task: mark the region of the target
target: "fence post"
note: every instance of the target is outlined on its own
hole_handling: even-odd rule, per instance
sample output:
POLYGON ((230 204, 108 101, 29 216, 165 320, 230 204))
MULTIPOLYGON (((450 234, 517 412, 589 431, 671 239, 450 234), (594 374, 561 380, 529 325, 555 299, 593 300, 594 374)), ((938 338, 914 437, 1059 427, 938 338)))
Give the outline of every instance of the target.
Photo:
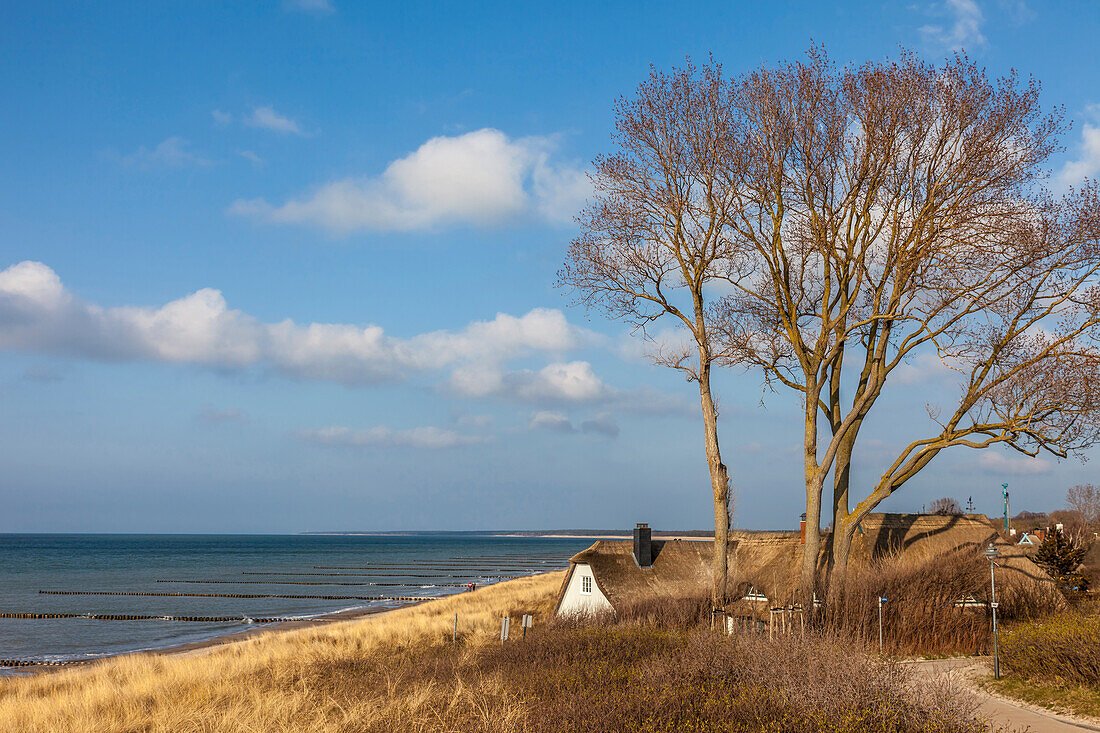
POLYGON ((502 617, 501 638, 502 645, 507 641, 509 637, 510 623, 510 618, 506 616, 502 617))

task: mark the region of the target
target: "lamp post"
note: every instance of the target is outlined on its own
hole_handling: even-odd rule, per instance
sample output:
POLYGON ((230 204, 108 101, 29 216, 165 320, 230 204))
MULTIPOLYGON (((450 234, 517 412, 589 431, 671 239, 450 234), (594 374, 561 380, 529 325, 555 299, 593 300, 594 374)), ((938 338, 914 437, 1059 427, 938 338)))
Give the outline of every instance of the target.
POLYGON ((991 579, 991 598, 992 624, 994 648, 994 678, 1000 680, 999 651, 997 620, 997 612, 998 604, 996 600, 995 581, 994 569, 996 565, 995 560, 1002 555, 991 542, 983 554, 990 561, 991 579))

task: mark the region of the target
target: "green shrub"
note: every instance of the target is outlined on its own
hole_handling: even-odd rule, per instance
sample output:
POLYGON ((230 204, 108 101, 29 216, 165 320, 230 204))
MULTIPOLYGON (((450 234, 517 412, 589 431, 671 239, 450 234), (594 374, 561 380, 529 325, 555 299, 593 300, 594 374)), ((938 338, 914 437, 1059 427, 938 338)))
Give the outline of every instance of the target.
POLYGON ((1044 621, 1026 624, 1010 630, 1002 637, 1002 657, 1004 666, 1014 674, 1029 679, 1068 684, 1082 684, 1100 687, 1100 617, 1090 617, 1073 614, 1063 614, 1044 621))

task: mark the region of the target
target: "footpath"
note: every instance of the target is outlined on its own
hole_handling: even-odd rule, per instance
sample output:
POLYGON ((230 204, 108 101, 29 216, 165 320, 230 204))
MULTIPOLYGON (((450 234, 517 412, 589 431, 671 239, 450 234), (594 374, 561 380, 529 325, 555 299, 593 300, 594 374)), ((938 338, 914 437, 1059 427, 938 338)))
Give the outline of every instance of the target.
POLYGON ((980 701, 979 710, 991 723, 993 730, 1002 729, 1031 733, 1080 733, 1084 731, 1100 731, 1100 722, 1059 714, 1022 702, 1011 700, 991 693, 978 687, 975 679, 989 673, 989 660, 969 658, 968 659, 926 660, 911 662, 917 674, 926 677, 945 677, 957 682, 977 696, 980 701))

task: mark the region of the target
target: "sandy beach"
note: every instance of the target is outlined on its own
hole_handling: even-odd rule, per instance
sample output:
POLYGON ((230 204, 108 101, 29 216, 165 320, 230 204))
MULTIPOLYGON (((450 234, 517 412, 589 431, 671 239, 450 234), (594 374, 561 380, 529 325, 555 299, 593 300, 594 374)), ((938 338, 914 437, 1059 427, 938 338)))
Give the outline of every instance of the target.
POLYGON ((58 664, 27 665, 8 669, 6 675, 0 675, 0 682, 26 676, 57 672, 83 667, 107 660, 140 655, 167 656, 196 656, 217 648, 234 644, 268 633, 278 634, 355 620, 361 618, 382 616, 407 607, 430 604, 459 594, 453 594, 417 603, 411 602, 385 609, 360 609, 337 612, 314 618, 289 621, 272 624, 256 625, 200 641, 166 646, 162 648, 133 651, 93 658, 88 660, 58 664))

